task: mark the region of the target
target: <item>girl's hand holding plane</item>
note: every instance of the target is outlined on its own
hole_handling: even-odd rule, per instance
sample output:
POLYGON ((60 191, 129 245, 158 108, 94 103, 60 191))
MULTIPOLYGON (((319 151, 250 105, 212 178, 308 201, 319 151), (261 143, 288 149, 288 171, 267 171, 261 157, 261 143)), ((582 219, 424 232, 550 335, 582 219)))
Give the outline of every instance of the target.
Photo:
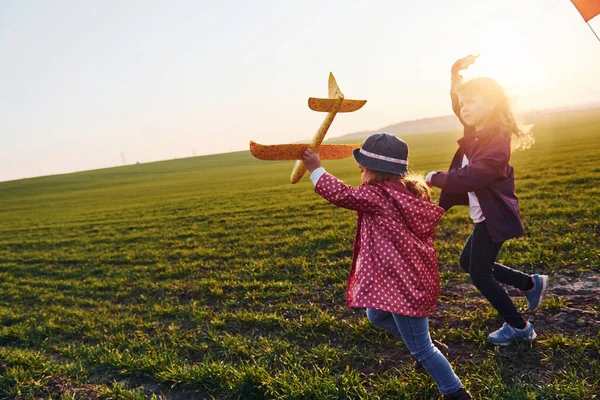
POLYGON ((306 168, 312 173, 313 171, 321 166, 321 162, 320 159, 319 154, 315 152, 312 148, 308 148, 303 152, 302 156, 302 160, 306 168))

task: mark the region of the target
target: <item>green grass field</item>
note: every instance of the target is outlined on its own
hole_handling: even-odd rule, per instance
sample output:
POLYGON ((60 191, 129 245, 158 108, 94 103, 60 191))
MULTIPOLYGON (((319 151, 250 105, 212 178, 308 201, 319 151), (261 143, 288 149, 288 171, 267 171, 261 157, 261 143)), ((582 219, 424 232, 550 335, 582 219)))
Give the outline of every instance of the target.
MULTIPOLYGON (((253 159, 247 151, 0 183, 0 399, 274 399, 436 399, 438 391, 427 375, 415 373, 407 350, 400 341, 369 324, 363 310, 346 308, 344 298, 355 225, 355 214, 328 204, 313 192, 313 184, 305 177, 297 186, 287 183, 293 162, 266 162, 253 159)), ((453 209, 444 216, 436 236, 443 290, 437 311, 430 319, 433 336, 450 346, 449 358, 461 380, 478 399, 600 399, 600 308, 596 286, 600 263, 600 109, 538 116, 527 123, 536 123, 534 148, 513 154, 526 235, 505 244, 499 261, 524 271, 550 274, 553 285, 539 313, 526 313, 540 335, 534 345, 516 344, 499 349, 486 343, 486 335, 503 322, 458 269, 458 256, 472 228, 466 208, 453 209)), ((410 160, 414 171, 444 170, 448 165, 461 132, 404 135, 411 149, 410 160)), ((323 163, 328 170, 350 184, 359 184, 359 171, 352 159, 323 163)), ((519 308, 525 309, 525 300, 512 291, 519 308)))

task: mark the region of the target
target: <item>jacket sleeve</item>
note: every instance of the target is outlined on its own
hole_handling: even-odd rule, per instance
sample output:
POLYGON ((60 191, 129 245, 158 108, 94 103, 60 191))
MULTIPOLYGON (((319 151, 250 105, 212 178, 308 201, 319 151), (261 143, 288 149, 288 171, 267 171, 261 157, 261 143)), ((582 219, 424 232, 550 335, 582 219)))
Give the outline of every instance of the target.
POLYGON ((366 185, 366 186, 353 187, 346 184, 329 173, 325 173, 319 179, 315 187, 315 192, 334 205, 351 210, 374 213, 382 209, 382 198, 375 188, 376 187, 366 185))
POLYGON ((450 171, 437 173, 433 175, 431 181, 432 185, 451 193, 458 193, 473 192, 492 183, 497 180, 506 177, 510 155, 510 138, 498 137, 487 143, 481 154, 472 160, 464 167, 454 169, 450 171))

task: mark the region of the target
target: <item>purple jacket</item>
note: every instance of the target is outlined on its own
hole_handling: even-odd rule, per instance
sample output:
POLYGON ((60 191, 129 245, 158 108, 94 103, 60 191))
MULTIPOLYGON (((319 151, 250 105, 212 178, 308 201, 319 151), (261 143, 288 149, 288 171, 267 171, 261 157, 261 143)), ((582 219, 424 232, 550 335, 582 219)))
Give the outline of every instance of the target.
MULTIPOLYGON (((523 234, 524 229, 520 214, 518 199, 515 193, 514 170, 509 163, 511 151, 511 145, 510 134, 502 131, 497 126, 488 126, 476 133, 472 127, 466 126, 462 120, 465 129, 464 136, 458 140, 459 148, 453 158, 448 172, 441 172, 434 174, 431 181, 432 185, 442 189, 439 205, 446 210, 455 205, 469 205, 467 192, 474 192, 478 199, 483 213, 486 219, 486 223, 492 242, 500 243, 523 234), (469 165, 461 167, 464 154, 469 160, 469 165)), ((453 108, 456 114, 455 98, 453 96, 453 108)))

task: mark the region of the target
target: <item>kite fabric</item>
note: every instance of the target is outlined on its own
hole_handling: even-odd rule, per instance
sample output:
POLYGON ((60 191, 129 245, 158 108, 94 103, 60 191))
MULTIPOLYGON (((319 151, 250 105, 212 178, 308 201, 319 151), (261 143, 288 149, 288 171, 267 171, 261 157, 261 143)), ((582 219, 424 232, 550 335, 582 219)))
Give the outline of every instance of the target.
POLYGON ((600 14, 600 0, 570 0, 577 9, 583 18, 585 22, 587 22, 596 16, 600 14))

